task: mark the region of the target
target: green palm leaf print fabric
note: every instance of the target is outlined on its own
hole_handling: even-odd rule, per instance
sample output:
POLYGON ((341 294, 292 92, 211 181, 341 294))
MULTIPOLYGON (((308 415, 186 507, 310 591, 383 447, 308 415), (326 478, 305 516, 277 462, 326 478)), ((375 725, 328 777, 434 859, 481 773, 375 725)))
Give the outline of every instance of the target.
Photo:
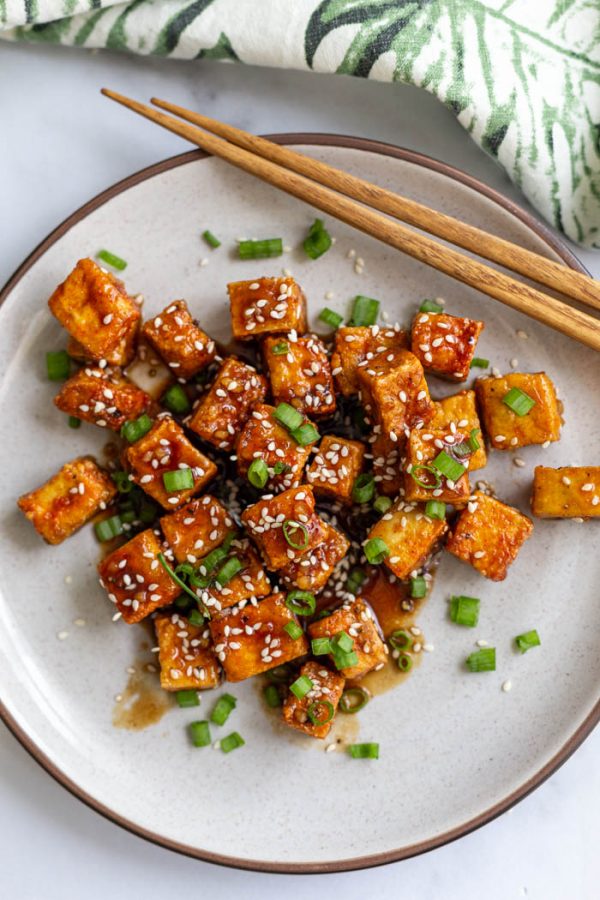
POLYGON ((449 108, 477 143, 495 158, 545 218, 578 243, 600 248, 600 0, 321 0, 133 0, 119 3, 112 0, 0 0, 0 36, 13 41, 48 42, 193 60, 207 58, 278 67, 340 73, 379 80, 411 83, 429 91, 449 108))

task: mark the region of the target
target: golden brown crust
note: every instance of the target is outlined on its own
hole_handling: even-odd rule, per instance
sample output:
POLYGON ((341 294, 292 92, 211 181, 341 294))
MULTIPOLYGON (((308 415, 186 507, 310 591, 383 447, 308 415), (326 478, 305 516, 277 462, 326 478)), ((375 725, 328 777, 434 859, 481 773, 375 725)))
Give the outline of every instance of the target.
POLYGON ((251 409, 255 404, 264 400, 267 390, 267 380, 251 366, 233 357, 229 357, 223 363, 210 389, 204 394, 189 421, 189 428, 204 440, 220 449, 229 451, 233 449, 240 432, 250 415, 251 409))
POLYGON ((533 515, 540 518, 591 518, 600 516, 600 466, 551 468, 537 465, 534 471, 533 489, 531 505, 533 515))
POLYGON ((485 326, 483 322, 462 317, 453 316, 443 313, 430 313, 418 312, 413 321, 411 341, 411 348, 425 369, 454 381, 465 381, 470 373, 470 365, 475 353, 477 341, 485 326))
POLYGON ((275 278, 269 277, 261 277, 254 280, 234 282, 227 285, 230 302, 232 331, 235 339, 243 341, 255 339, 268 334, 277 334, 294 330, 298 334, 305 332, 307 326, 306 299, 302 290, 292 277, 275 278))
POLYGON ((476 383, 476 392, 481 414, 482 422, 492 447, 498 450, 513 450, 523 446, 542 444, 559 440, 561 423, 558 403, 554 386, 550 378, 544 373, 522 373, 512 372, 504 376, 479 378, 476 383), (523 417, 518 415, 503 402, 503 398, 511 388, 517 388, 529 395, 536 403, 523 417))
POLYGON ((379 668, 387 661, 388 649, 380 635, 371 611, 364 601, 358 597, 339 607, 329 615, 310 623, 309 634, 311 639, 322 637, 332 638, 343 631, 351 637, 354 643, 353 648, 358 658, 357 664, 340 670, 346 679, 357 680, 375 668, 379 668))
POLYGON ((221 680, 221 669, 214 650, 208 626, 193 626, 187 618, 177 613, 169 615, 157 615, 154 622, 159 652, 158 657, 160 668, 160 685, 166 691, 192 690, 203 690, 217 687, 221 680))
POLYGON ((408 343, 407 333, 397 327, 385 328, 375 326, 344 326, 337 329, 331 361, 332 370, 337 388, 344 396, 353 396, 359 393, 358 370, 372 360, 377 361, 382 353, 406 348, 408 343))
POLYGON ((66 381, 54 401, 58 409, 67 414, 100 427, 105 427, 118 432, 124 423, 137 418, 153 406, 152 398, 142 390, 115 371, 86 366, 66 381))
POLYGON ((384 559, 385 564, 399 579, 407 579, 427 558, 448 529, 445 520, 431 519, 425 515, 423 507, 415 503, 408 503, 400 499, 381 518, 369 532, 368 539, 378 538, 383 540, 390 552, 384 559))
POLYGON ((165 362, 176 378, 188 380, 211 364, 216 354, 215 343, 199 326, 190 313, 185 300, 177 300, 168 305, 161 313, 146 322, 142 328, 142 335, 165 362))
POLYGON ((288 337, 266 337, 262 344, 263 358, 267 369, 273 396, 276 402, 287 402, 306 415, 316 418, 333 414, 336 407, 334 387, 328 357, 322 341, 312 334, 292 339, 288 337), (275 348, 283 344, 287 345, 287 353, 274 353, 275 348))
POLYGON ((291 690, 285 699, 282 710, 283 718, 286 724, 315 738, 324 739, 329 733, 344 689, 345 679, 343 675, 333 671, 321 662, 309 661, 300 668, 299 677, 304 676, 309 678, 313 686, 305 696, 299 700, 291 690), (324 702, 330 703, 334 711, 331 720, 322 724, 313 724, 307 712, 311 706, 317 719, 326 718, 330 711, 324 702))

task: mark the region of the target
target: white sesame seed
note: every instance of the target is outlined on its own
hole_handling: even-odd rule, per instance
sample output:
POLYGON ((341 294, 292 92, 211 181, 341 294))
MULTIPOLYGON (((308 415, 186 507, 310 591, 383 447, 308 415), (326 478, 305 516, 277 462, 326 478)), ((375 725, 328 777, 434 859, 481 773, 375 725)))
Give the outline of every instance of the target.
POLYGON ((502 685, 502 691, 506 693, 507 693, 511 690, 512 686, 512 684, 510 680, 506 680, 502 685))

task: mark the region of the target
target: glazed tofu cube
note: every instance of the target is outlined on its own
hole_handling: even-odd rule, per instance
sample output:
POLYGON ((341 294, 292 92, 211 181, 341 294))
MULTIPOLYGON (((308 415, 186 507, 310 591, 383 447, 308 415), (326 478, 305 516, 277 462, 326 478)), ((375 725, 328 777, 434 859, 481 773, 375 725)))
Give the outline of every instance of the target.
POLYGON ((284 702, 282 712, 285 723, 293 728, 319 739, 324 739, 330 731, 345 684, 344 676, 328 668, 321 663, 311 660, 304 664, 300 670, 299 675, 309 678, 312 683, 312 687, 304 697, 299 699, 290 690, 284 702), (331 711, 325 702, 329 703, 333 709, 333 715, 330 720, 321 724, 313 724, 308 714, 309 707, 317 721, 326 719, 331 711))
POLYGON ((269 477, 264 489, 275 492, 295 487, 301 482, 303 470, 309 458, 312 445, 300 446, 291 436, 288 431, 273 418, 274 407, 266 404, 256 404, 241 432, 236 449, 238 474, 245 479, 249 468, 254 459, 262 459, 268 467, 269 477))
POLYGON ((183 616, 175 613, 171 615, 157 615, 154 620, 157 642, 159 648, 160 682, 162 688, 168 691, 191 690, 203 690, 217 687, 221 679, 221 669, 214 651, 208 626, 194 626, 183 616))
POLYGON ((59 410, 77 418, 118 432, 125 422, 137 418, 152 407, 152 400, 146 393, 119 374, 106 369, 86 367, 80 370, 66 381, 54 401, 59 410))
POLYGON ((310 334, 302 337, 269 337, 264 340, 262 348, 265 365, 268 372, 272 393, 276 402, 286 402, 298 409, 306 415, 317 417, 330 415, 335 411, 336 403, 332 375, 324 344, 314 335, 310 334), (286 348, 287 352, 279 352, 286 348))
POLYGON ((68 462, 42 486, 20 497, 18 501, 19 507, 45 541, 50 544, 59 544, 81 527, 101 509, 105 508, 113 499, 117 491, 112 479, 98 466, 92 457, 84 456, 68 462))
POLYGON ((378 361, 369 361, 368 365, 358 369, 358 376, 361 398, 367 414, 379 424, 382 432, 391 438, 400 437, 420 421, 426 422, 433 416, 433 408, 421 363, 410 351, 398 350, 383 354, 378 361))
POLYGON ((234 540, 231 546, 230 558, 235 556, 242 565, 242 569, 230 580, 225 585, 220 585, 217 579, 211 586, 201 592, 200 599, 209 610, 219 611, 251 599, 264 597, 271 593, 272 587, 259 557, 248 538, 242 537, 234 540))
POLYGON ((335 610, 329 615, 313 622, 309 626, 309 635, 311 639, 322 637, 332 638, 343 631, 353 639, 354 645, 352 649, 356 652, 358 659, 357 664, 341 670, 346 679, 358 679, 372 670, 381 668, 387 660, 388 649, 381 637, 371 611, 361 598, 355 598, 335 610))
POLYGON ((169 515, 164 516, 160 521, 163 533, 178 563, 189 562, 193 564, 223 543, 227 535, 235 526, 225 507, 215 498, 209 494, 192 501, 169 515))
POLYGON ((434 415, 425 431, 436 429, 442 430, 447 434, 454 434, 460 431, 469 435, 473 433, 479 447, 469 458, 469 471, 472 472, 482 468, 487 464, 487 455, 482 427, 477 413, 475 392, 471 390, 463 390, 458 393, 434 402, 434 415))
POLYGON ((405 451, 406 439, 403 435, 395 441, 381 431, 380 426, 375 426, 378 430, 369 439, 371 453, 373 457, 373 472, 378 493, 392 497, 403 494, 404 486, 403 455, 405 451))
POLYGON ((307 480, 312 486, 315 494, 325 496, 343 503, 351 503, 353 486, 356 479, 362 470, 365 451, 365 446, 360 442, 326 434, 322 439, 318 451, 308 469, 306 474, 307 480))
POLYGON ((465 381, 470 373, 470 365, 475 353, 477 341, 484 326, 483 322, 467 318, 454 316, 443 313, 426 313, 418 312, 413 322, 411 348, 413 353, 421 362, 425 369, 455 381, 465 381))
POLYGON ((161 565, 157 557, 165 549, 153 529, 146 529, 104 558, 98 566, 101 585, 107 590, 109 598, 125 621, 130 624, 137 623, 159 608, 168 605, 174 601, 180 593, 180 589, 161 565))
POLYGON ((216 652, 225 672, 228 681, 237 682, 306 655, 310 649, 305 634, 293 640, 285 630, 285 626, 291 622, 298 624, 297 616, 285 606, 285 593, 273 593, 254 605, 249 603, 235 607, 211 621, 209 626, 216 652))
MULTIPOLYGON (((416 429, 411 432, 407 443, 405 469, 405 500, 410 501, 423 501, 436 500, 458 506, 464 505, 470 496, 470 490, 468 472, 464 472, 456 481, 452 481, 440 473, 437 482, 433 473, 424 467, 429 466, 442 450, 451 456, 453 447, 468 441, 469 433, 460 431, 453 433, 428 429, 416 429), (419 482, 429 486, 424 488, 419 482)), ((455 460, 467 469, 468 459, 455 460)))
POLYGON ((291 561, 277 573, 284 583, 315 593, 324 588, 339 562, 344 558, 349 548, 350 544, 346 536, 329 524, 325 523, 325 535, 322 541, 310 551, 298 559, 291 561))
POLYGON ((460 514, 446 543, 446 549, 455 556, 471 565, 484 576, 494 581, 501 581, 505 579, 508 567, 515 559, 523 543, 530 535, 533 529, 533 524, 530 519, 519 511, 477 490, 472 496, 466 508, 460 514))
POLYGON ((140 310, 132 298, 128 295, 122 282, 90 259, 81 259, 63 283, 57 287, 48 302, 51 311, 91 360, 105 360, 110 364, 124 366, 133 358, 140 321, 140 310))
POLYGON ((268 569, 275 571, 282 568, 311 550, 325 538, 325 523, 315 512, 315 501, 311 486, 303 486, 285 491, 275 496, 266 495, 255 504, 245 509, 241 516, 242 523, 260 550, 268 569))
POLYGON ((433 519, 425 516, 423 508, 398 500, 392 509, 385 513, 370 531, 368 539, 378 538, 384 541, 390 552, 383 562, 400 579, 407 579, 413 571, 419 568, 436 547, 436 545, 449 528, 445 520, 433 519))
POLYGON ((172 303, 158 315, 144 324, 142 330, 142 335, 165 362, 179 380, 188 380, 209 365, 216 355, 215 342, 203 331, 192 317, 184 300, 177 300, 172 303))
POLYGON ((540 518, 587 518, 600 516, 600 466, 551 468, 537 465, 534 471, 533 491, 531 504, 533 514, 540 518))
POLYGON ((373 361, 377 361, 382 353, 404 349, 408 346, 407 334, 397 326, 383 329, 379 325, 371 326, 350 326, 338 328, 335 334, 335 344, 331 359, 332 372, 338 391, 345 396, 353 396, 359 393, 358 369, 373 361))
POLYGON ((301 333, 305 332, 307 327, 306 310, 306 299, 300 286, 290 277, 280 278, 262 277, 255 280, 235 282, 228 284, 231 313, 231 324, 234 338, 242 341, 249 340, 269 334, 277 334, 290 331, 301 333))
POLYGON ((185 504, 196 494, 200 493, 217 472, 217 466, 191 444, 180 425, 169 416, 162 416, 156 420, 150 431, 135 443, 127 448, 124 455, 136 483, 154 499, 166 509, 175 509, 185 504), (192 487, 174 491, 167 490, 164 483, 164 474, 184 469, 190 469, 194 481, 192 487))
POLYGON ((476 391, 483 425, 493 448, 500 450, 513 450, 522 446, 542 444, 559 440, 561 423, 560 410, 553 383, 545 373, 510 373, 504 376, 479 378, 476 383, 476 391), (525 415, 517 415, 503 400, 512 388, 520 390, 536 402, 525 415))
POLYGON ((230 356, 222 364, 215 380, 208 392, 203 395, 190 420, 189 427, 201 438, 219 449, 228 451, 232 450, 243 426, 248 419, 253 405, 264 400, 267 390, 267 384, 265 378, 257 373, 253 367, 230 356))

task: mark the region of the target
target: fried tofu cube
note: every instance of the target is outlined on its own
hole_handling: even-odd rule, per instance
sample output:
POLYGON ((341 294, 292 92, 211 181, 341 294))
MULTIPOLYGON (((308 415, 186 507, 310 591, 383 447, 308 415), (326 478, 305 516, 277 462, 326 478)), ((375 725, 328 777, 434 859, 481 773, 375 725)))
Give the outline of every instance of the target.
POLYGON ((293 640, 285 630, 285 626, 291 622, 298 624, 297 616, 289 610, 285 603, 285 593, 273 593, 261 600, 255 605, 248 603, 235 607, 210 621, 210 631, 218 658, 224 669, 228 681, 237 682, 306 655, 310 649, 305 633, 293 640))
POLYGON ((272 588, 260 558, 247 537, 235 538, 231 546, 230 558, 235 556, 243 566, 233 578, 223 585, 218 584, 218 579, 205 590, 201 591, 200 599, 209 610, 219 611, 251 599, 264 597, 271 593, 272 588))
POLYGON ((424 510, 415 504, 410 504, 399 499, 390 510, 382 516, 369 533, 368 539, 378 538, 383 540, 390 552, 384 560, 385 565, 401 580, 407 579, 414 570, 418 569, 432 552, 437 544, 449 528, 445 520, 431 519, 424 514, 424 510))
POLYGON ((242 523, 260 550, 268 569, 277 571, 316 547, 325 538, 325 523, 315 512, 315 500, 311 486, 304 485, 299 488, 293 488, 274 496, 266 495, 255 504, 245 509, 241 516, 242 523))
POLYGON ((366 411, 370 417, 375 419, 385 434, 393 439, 400 436, 420 421, 426 422, 433 416, 433 408, 421 363, 410 351, 398 350, 383 354, 378 361, 370 360, 367 366, 358 369, 358 379, 360 386, 360 394, 366 411))
POLYGON ((551 468, 537 465, 534 471, 533 491, 531 503, 533 515, 540 518, 588 518, 600 516, 600 466, 551 468))
POLYGON ((411 340, 411 350, 427 370, 454 381, 465 381, 470 373, 470 365, 475 353, 477 341, 485 324, 480 321, 462 317, 452 316, 445 313, 428 313, 418 312, 413 321, 411 340))
POLYGON ((301 334, 306 331, 307 324, 306 307, 306 298, 300 286, 290 277, 279 278, 263 277, 254 280, 234 282, 227 285, 230 302, 232 331, 235 339, 245 341, 266 335, 294 331, 301 334))
POLYGON ((81 259, 63 283, 56 288, 48 302, 51 311, 91 360, 105 360, 110 364, 122 366, 127 364, 134 355, 141 314, 138 306, 125 290, 124 283, 89 259, 81 259))
POLYGON ((332 638, 343 631, 352 638, 354 643, 353 649, 356 653, 358 658, 357 664, 341 670, 346 679, 358 679, 372 670, 381 668, 387 660, 388 649, 380 635, 371 610, 361 598, 357 597, 334 610, 331 614, 309 624, 309 635, 311 639, 322 637, 332 638))
POLYGON ((310 660, 301 667, 299 675, 309 678, 312 683, 312 687, 304 697, 299 699, 290 691, 285 699, 282 710, 284 720, 286 724, 315 738, 324 739, 331 729, 337 708, 344 689, 345 677, 316 661, 310 660), (334 713, 329 720, 319 724, 314 724, 308 715, 309 707, 317 721, 326 720, 331 710, 325 703, 331 704, 334 713))
POLYGON ((343 503, 351 503, 353 486, 356 479, 362 471, 365 452, 365 446, 360 442, 326 434, 322 439, 318 451, 308 469, 306 475, 307 480, 317 495, 325 496, 343 503))
POLYGON ((405 451, 406 439, 403 435, 394 441, 377 426, 378 430, 369 438, 370 452, 373 457, 373 472, 378 493, 388 496, 393 497, 404 493, 403 455, 405 451))
POLYGON ((316 418, 333 414, 336 404, 333 381, 327 353, 322 341, 312 333, 292 340, 289 335, 284 340, 280 337, 266 337, 262 346, 264 362, 268 372, 272 393, 276 402, 287 402, 305 414, 316 418), (280 352, 284 347, 288 347, 286 352, 280 352))
MULTIPOLYGON (((410 502, 436 500, 458 506, 465 505, 470 495, 470 489, 468 472, 464 472, 455 482, 440 473, 438 485, 433 474, 424 466, 429 466, 442 450, 452 457, 452 448, 469 440, 469 433, 460 431, 447 434, 443 431, 419 429, 412 430, 407 443, 405 469, 405 499, 410 502), (424 487, 419 482, 430 486, 424 487)), ((467 467, 468 459, 457 459, 462 466, 467 467)))
POLYGON ((214 359, 216 352, 215 343, 200 327, 190 314, 186 301, 178 300, 170 304, 158 315, 143 324, 142 335, 160 356, 178 379, 188 380, 208 366, 214 359))
POLYGON ((159 648, 160 682, 162 688, 167 691, 194 690, 203 690, 217 687, 221 680, 221 668, 215 654, 208 626, 196 626, 190 623, 188 619, 176 612, 171 615, 157 615, 154 620, 157 642, 159 648))
POLYGON ((284 583, 315 593, 324 588, 339 562, 344 558, 351 544, 346 536, 329 524, 325 523, 325 535, 322 541, 310 551, 298 559, 292 560, 277 573, 284 583))
POLYGON ((125 422, 137 418, 152 407, 152 400, 146 393, 116 372, 105 369, 88 367, 81 369, 64 383, 54 402, 58 409, 67 414, 92 424, 118 431, 125 422))
POLYGON ((482 468, 487 464, 487 455, 483 433, 477 410, 475 391, 471 390, 464 390, 434 402, 434 415, 428 424, 426 431, 433 429, 443 430, 447 434, 454 434, 459 431, 475 437, 480 447, 469 458, 469 471, 472 472, 482 468))
POLYGON ((267 380, 251 366, 233 357, 228 357, 222 364, 215 380, 208 392, 203 395, 189 422, 189 427, 201 438, 219 449, 231 451, 242 428, 248 419, 253 405, 264 400, 267 390, 267 380))
POLYGON ((256 404, 242 430, 236 447, 238 475, 246 479, 249 467, 254 459, 262 459, 268 467, 269 476, 264 490, 276 492, 298 486, 302 479, 302 473, 310 455, 312 444, 301 446, 293 439, 288 431, 273 418, 274 407, 266 404, 256 404))
POLYGON ((193 446, 186 436, 181 426, 169 416, 161 416, 154 424, 151 430, 140 439, 125 450, 125 459, 129 466, 135 483, 166 509, 175 509, 185 504, 196 494, 200 493, 217 472, 217 467, 212 461, 193 446), (193 487, 175 491, 167 491, 162 477, 167 473, 190 468, 193 479, 193 487))
POLYGON ((112 501, 117 492, 116 486, 106 472, 102 470, 90 456, 83 456, 68 462, 52 477, 40 487, 21 496, 18 500, 18 506, 47 543, 55 545, 60 543, 84 525, 88 520, 112 501))
POLYGON ((542 444, 559 440, 561 421, 559 405, 553 383, 545 373, 520 373, 512 372, 504 376, 479 378, 476 383, 476 392, 484 427, 493 448, 500 450, 513 450, 522 446, 542 444), (518 415, 502 400, 513 387, 527 394, 536 404, 524 415, 518 415))
POLYGON ((480 491, 476 491, 467 506, 460 514, 446 543, 446 549, 456 557, 468 563, 484 576, 494 581, 501 581, 505 579, 508 567, 515 559, 521 547, 533 530, 533 524, 530 519, 519 511, 480 491))
POLYGON ((359 391, 358 369, 373 361, 377 361, 382 353, 404 349, 408 346, 407 334, 397 326, 390 328, 382 328, 374 324, 373 326, 347 326, 338 328, 335 334, 335 344, 331 359, 332 372, 338 391, 345 396, 357 395, 359 391))
POLYGON ((193 564, 223 543, 227 535, 235 526, 227 510, 217 499, 209 494, 190 502, 176 511, 161 518, 160 522, 163 533, 178 563, 189 562, 193 564))
POLYGON ((116 606, 117 611, 128 624, 138 623, 157 609, 168 605, 174 601, 180 593, 180 589, 161 565, 157 557, 164 549, 156 533, 151 529, 146 529, 104 558, 98 566, 101 585, 107 590, 109 598, 116 606))

